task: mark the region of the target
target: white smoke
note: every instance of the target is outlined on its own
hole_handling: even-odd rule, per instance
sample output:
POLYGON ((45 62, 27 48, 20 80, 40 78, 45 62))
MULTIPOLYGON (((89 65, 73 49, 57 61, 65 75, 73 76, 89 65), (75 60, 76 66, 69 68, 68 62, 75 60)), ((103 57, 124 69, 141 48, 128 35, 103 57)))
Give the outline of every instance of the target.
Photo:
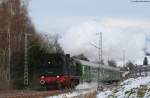
POLYGON ((70 27, 60 40, 60 42, 62 46, 66 53, 71 53, 72 55, 76 55, 82 53, 83 53, 89 58, 92 60, 93 60, 97 59, 98 55, 98 49, 97 49, 90 44, 91 43, 98 45, 99 36, 96 35, 96 33, 102 32, 103 34, 103 57, 105 60, 110 59, 114 59, 118 61, 121 61, 123 57, 123 51, 125 51, 126 60, 137 61, 135 60, 143 58, 144 55, 142 50, 145 46, 145 37, 149 35, 150 35, 150 21, 146 20, 142 21, 138 20, 122 19, 104 19, 103 21, 91 20, 81 23, 75 26, 70 27))

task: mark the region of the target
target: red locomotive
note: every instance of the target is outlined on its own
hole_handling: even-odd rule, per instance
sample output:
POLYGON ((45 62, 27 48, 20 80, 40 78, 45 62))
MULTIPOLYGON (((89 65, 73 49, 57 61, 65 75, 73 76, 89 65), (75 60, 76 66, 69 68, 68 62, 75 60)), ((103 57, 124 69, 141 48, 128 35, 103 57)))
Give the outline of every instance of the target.
POLYGON ((41 62, 41 65, 39 69, 40 70, 39 73, 40 71, 39 77, 40 85, 45 88, 48 89, 59 89, 70 88, 74 88, 75 85, 79 84, 80 76, 79 68, 78 63, 77 65, 69 55, 59 54, 47 54, 45 55, 44 55, 40 62, 41 62))

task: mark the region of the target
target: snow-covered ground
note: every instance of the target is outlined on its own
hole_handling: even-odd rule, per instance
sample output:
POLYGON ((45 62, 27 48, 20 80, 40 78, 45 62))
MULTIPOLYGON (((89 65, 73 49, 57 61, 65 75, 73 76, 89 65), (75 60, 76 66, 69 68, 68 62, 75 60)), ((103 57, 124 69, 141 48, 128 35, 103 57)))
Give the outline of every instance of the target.
POLYGON ((83 97, 81 96, 85 96, 83 95, 93 92, 93 90, 89 90, 83 91, 84 90, 80 91, 76 91, 68 93, 58 95, 54 96, 46 97, 49 98, 74 98, 72 97, 78 98, 79 95, 80 97, 81 98, 83 97))
POLYGON ((75 88, 78 89, 93 89, 91 88, 96 89, 97 87, 97 83, 96 82, 86 83, 87 82, 80 84, 75 88))
POLYGON ((147 77, 140 77, 135 79, 131 78, 122 82, 119 86, 115 88, 111 91, 98 92, 100 93, 97 96, 97 98, 150 98, 150 76, 147 77))
MULTIPOLYGON (((99 92, 96 97, 99 98, 150 98, 150 76, 146 77, 142 77, 136 78, 137 79, 131 78, 126 80, 121 83, 120 84, 120 85, 112 89, 111 91, 107 90, 103 91, 104 92, 99 92)), ((97 83, 82 83, 84 84, 80 84, 75 88, 77 89, 73 92, 68 93, 55 96, 47 97, 48 98, 70 98, 74 97, 79 98, 76 96, 80 96, 80 98, 82 98, 81 96, 85 94, 89 93, 95 90, 96 90, 97 86, 97 83)))
POLYGON ((83 95, 84 97, 84 95, 94 91, 96 91, 97 85, 97 83, 93 82, 95 83, 84 83, 80 84, 77 86, 75 91, 71 92, 58 95, 54 96, 46 97, 49 98, 69 98, 76 97, 80 96, 82 98, 83 95))

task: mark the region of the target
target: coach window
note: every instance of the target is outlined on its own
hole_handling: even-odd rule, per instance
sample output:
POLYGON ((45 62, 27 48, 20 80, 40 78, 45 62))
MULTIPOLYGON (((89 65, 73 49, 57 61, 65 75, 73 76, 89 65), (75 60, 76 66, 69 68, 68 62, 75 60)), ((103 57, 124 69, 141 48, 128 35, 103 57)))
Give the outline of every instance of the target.
POLYGON ((82 66, 83 75, 85 72, 85 66, 82 66))

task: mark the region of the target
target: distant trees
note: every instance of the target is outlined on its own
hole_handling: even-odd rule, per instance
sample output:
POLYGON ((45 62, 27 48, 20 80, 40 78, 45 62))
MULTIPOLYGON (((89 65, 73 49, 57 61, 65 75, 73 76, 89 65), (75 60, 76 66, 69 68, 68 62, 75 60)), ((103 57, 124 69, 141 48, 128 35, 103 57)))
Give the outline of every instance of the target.
POLYGON ((135 70, 136 66, 130 61, 129 60, 126 64, 126 66, 121 67, 120 70, 123 71, 130 71, 131 72, 135 70))
POLYGON ((127 70, 133 71, 135 69, 135 65, 130 61, 129 60, 126 64, 126 67, 129 69, 127 70))
POLYGON ((148 61, 147 57, 144 57, 143 64, 144 65, 148 65, 148 61))
POLYGON ((49 53, 64 53, 64 52, 58 41, 59 39, 59 35, 58 34, 52 35, 48 34, 44 35, 45 34, 41 35, 42 42, 41 45, 42 48, 45 49, 46 52, 49 53))

